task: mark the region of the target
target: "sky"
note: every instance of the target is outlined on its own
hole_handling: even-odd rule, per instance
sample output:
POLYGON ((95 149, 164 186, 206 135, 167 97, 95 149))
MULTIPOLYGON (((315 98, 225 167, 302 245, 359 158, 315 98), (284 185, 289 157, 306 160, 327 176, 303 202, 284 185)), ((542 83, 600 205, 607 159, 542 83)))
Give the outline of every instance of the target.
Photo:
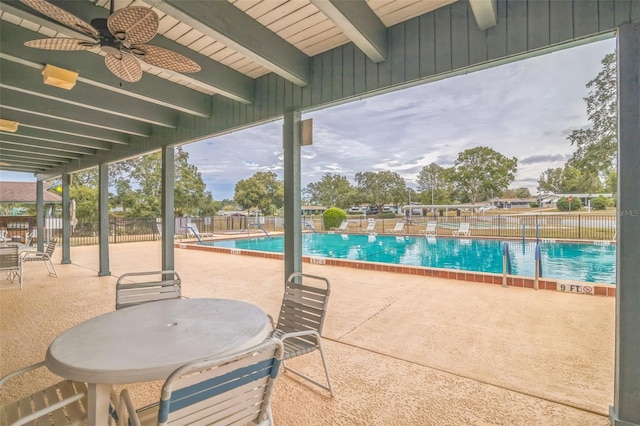
MULTIPOLYGON (((325 173, 340 174, 354 183, 354 175, 359 172, 388 170, 396 172, 407 180, 408 185, 415 188, 415 181, 421 169, 433 162, 445 167, 452 166, 460 151, 479 146, 487 146, 506 156, 518 158, 518 168, 512 188, 527 187, 535 194, 536 182, 544 170, 563 166, 574 150, 567 138, 572 130, 589 127, 584 98, 589 93, 585 85, 601 71, 601 58, 615 50, 615 39, 609 39, 500 66, 347 103, 342 105, 304 114, 302 119, 313 118, 313 145, 302 147, 302 187, 320 180, 325 173)), ((273 171, 283 180, 282 119, 270 123, 182 146, 189 154, 190 162, 197 166, 214 200, 233 199, 236 182, 250 177, 259 171, 273 171)), ((34 181, 32 174, 2 172, 0 180, 34 181)))

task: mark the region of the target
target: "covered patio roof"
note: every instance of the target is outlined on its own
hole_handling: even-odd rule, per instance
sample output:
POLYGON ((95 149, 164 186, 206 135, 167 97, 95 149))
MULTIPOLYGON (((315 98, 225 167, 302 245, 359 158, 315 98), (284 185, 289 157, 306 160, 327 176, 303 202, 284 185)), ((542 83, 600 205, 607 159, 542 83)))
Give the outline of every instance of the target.
MULTIPOLYGON (((374 0, 342 1, 324 0, 198 1, 156 0, 143 1, 115 0, 116 11, 132 6, 151 6, 159 18, 158 34, 147 43, 173 51, 197 63, 202 71, 182 74, 142 62, 143 76, 136 84, 123 81, 108 70, 99 46, 88 51, 56 51, 26 47, 24 42, 50 37, 89 39, 86 34, 51 19, 18 0, 3 0, 0 4, 0 70, 0 119, 18 123, 16 132, 0 131, 0 169, 35 173, 39 179, 53 177, 178 144, 183 144, 281 118, 287 110, 307 111, 510 61, 602 37, 612 37, 619 24, 639 19, 635 1, 560 2, 511 0, 422 0, 402 1, 374 0), (42 70, 47 64, 79 73, 76 86, 69 91, 43 84, 42 70)), ((85 22, 109 17, 109 0, 52 1, 64 12, 85 22)))
MULTIPOLYGON (((37 178, 38 230, 43 229, 43 180, 62 176, 63 198, 63 263, 70 263, 68 218, 70 173, 98 166, 100 179, 100 275, 109 275, 108 240, 108 163, 161 149, 163 172, 163 235, 173 235, 173 147, 283 118, 285 205, 285 275, 301 268, 300 186, 301 113, 461 74, 604 38, 617 36, 619 128, 618 258, 616 344, 616 379, 611 420, 616 425, 640 424, 640 347, 636 327, 640 320, 640 287, 638 197, 640 190, 640 0, 557 1, 551 0, 350 0, 277 0, 245 1, 115 0, 115 11, 134 6, 152 6, 160 19, 157 34, 147 42, 171 57, 173 51, 197 64, 201 71, 186 74, 180 67, 188 61, 178 58, 168 71, 160 58, 141 63, 142 79, 132 84, 123 80, 130 66, 117 77, 105 67, 104 55, 118 56, 123 50, 97 46, 87 51, 42 50, 25 46, 25 42, 50 37, 71 37, 85 41, 69 43, 77 47, 92 42, 90 24, 94 18, 106 19, 110 13, 108 0, 55 1, 55 14, 43 0, 3 0, 0 4, 0 114, 0 170, 34 173, 37 178), (76 86, 69 90, 43 84, 42 71, 47 64, 78 73, 76 86), (32 8, 50 11, 45 15, 32 8)), ((173 269, 173 244, 166 237, 162 243, 162 269, 173 269)))

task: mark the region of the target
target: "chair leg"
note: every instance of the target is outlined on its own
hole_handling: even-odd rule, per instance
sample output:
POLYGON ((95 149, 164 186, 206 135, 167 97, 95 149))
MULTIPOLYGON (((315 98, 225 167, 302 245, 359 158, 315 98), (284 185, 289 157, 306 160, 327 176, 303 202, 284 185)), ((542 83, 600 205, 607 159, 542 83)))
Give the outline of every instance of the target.
POLYGON ((288 367, 284 361, 281 363, 284 367, 285 371, 289 371, 294 374, 300 377, 309 381, 317 386, 329 391, 332 397, 334 397, 334 393, 330 376, 321 341, 318 339, 318 346, 326 376, 328 386, 320 383, 317 381, 305 375, 298 371, 288 367))
POLYGON ((57 278, 58 276, 52 261, 49 257, 45 261, 45 265, 47 269, 49 275, 57 278))

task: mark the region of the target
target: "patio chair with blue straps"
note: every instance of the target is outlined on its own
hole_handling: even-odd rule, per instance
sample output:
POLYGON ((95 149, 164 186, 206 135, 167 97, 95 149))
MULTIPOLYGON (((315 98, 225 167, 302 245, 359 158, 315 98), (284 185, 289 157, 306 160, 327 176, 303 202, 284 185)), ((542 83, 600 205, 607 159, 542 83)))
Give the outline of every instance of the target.
POLYGON ((214 425, 239 425, 250 424, 273 425, 270 402, 283 354, 283 344, 277 339, 269 339, 247 350, 223 357, 213 357, 192 362, 178 368, 168 378, 163 385, 159 402, 143 408, 136 410, 127 389, 122 390, 118 404, 119 425, 180 425, 191 424, 214 425))

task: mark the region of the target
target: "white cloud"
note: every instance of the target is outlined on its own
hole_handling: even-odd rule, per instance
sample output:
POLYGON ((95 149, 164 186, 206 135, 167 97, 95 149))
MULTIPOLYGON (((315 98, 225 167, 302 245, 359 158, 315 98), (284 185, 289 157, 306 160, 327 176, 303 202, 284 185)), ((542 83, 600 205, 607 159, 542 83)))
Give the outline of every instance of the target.
MULTIPOLYGON (((318 180, 326 173, 345 175, 352 181, 356 172, 391 170, 414 180, 421 168, 432 162, 450 167, 463 149, 479 146, 489 146, 506 156, 519 158, 519 169, 513 186, 534 186, 542 171, 550 167, 561 167, 574 150, 566 139, 571 130, 588 126, 584 98, 587 94, 586 83, 595 77, 601 69, 600 60, 615 49, 615 41, 611 39, 508 64, 345 104, 304 115, 314 119, 314 144, 302 148, 303 186, 318 180)), ((232 198, 235 182, 251 176, 257 171, 275 171, 282 179, 281 120, 267 124, 185 146, 216 199, 232 198)))

